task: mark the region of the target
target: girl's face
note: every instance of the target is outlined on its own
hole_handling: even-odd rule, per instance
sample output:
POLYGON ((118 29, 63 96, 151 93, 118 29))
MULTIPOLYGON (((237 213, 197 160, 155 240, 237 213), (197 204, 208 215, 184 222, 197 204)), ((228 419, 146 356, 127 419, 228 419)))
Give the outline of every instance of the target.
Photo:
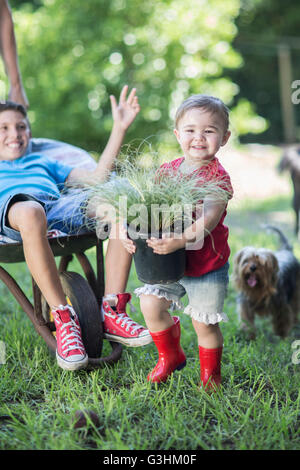
POLYGON ((230 131, 224 131, 224 124, 220 116, 206 111, 200 108, 192 108, 186 112, 180 120, 177 127, 174 131, 176 137, 180 145, 185 157, 186 163, 190 164, 197 167, 214 158, 220 147, 226 144, 230 136, 230 131))
POLYGON ((0 113, 0 160, 7 160, 11 161, 20 158, 25 153, 30 140, 31 134, 27 119, 19 111, 11 110, 7 110, 0 113))

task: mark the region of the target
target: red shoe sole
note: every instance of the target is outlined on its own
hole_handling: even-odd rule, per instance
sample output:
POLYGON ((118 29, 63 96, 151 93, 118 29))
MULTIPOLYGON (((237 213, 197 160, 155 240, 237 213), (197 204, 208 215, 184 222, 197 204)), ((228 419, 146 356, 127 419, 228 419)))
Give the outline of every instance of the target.
POLYGON ((183 369, 186 365, 186 360, 180 364, 169 374, 165 377, 161 378, 157 377, 158 378, 151 379, 150 374, 148 375, 147 379, 149 382, 156 383, 162 383, 166 381, 175 371, 179 371, 183 369))

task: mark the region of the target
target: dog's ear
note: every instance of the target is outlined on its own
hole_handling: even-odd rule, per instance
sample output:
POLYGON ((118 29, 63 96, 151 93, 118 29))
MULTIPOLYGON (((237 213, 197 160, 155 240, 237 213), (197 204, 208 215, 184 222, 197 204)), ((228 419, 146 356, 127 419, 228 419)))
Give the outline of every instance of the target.
POLYGON ((242 249, 238 251, 235 255, 233 259, 233 262, 235 266, 238 266, 240 263, 240 261, 243 255, 244 251, 244 249, 242 249))
POLYGON ((240 263, 244 253, 244 249, 240 249, 235 255, 233 259, 233 280, 237 287, 239 286, 239 280, 240 276, 239 273, 240 267, 240 263))
POLYGON ((266 264, 265 264, 267 271, 269 279, 269 284, 270 288, 272 285, 272 293, 275 294, 276 292, 276 287, 278 279, 278 274, 279 268, 277 259, 273 253, 271 253, 267 256, 266 260, 266 264))
POLYGON ((277 259, 273 253, 269 253, 267 257, 266 258, 266 267, 275 274, 277 275, 279 268, 277 259))

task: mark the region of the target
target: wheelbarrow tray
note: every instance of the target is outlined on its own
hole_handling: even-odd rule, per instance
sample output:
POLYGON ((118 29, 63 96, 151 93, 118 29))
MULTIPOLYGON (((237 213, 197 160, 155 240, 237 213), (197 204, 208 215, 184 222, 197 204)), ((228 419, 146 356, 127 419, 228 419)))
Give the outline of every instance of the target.
MULTIPOLYGON (((95 233, 85 233, 81 234, 68 236, 68 235, 48 239, 51 248, 55 257, 60 256, 66 256, 86 251, 88 249, 96 245, 97 239, 95 233)), ((24 262, 23 244, 20 242, 18 243, 0 244, 0 263, 9 263, 24 262)))

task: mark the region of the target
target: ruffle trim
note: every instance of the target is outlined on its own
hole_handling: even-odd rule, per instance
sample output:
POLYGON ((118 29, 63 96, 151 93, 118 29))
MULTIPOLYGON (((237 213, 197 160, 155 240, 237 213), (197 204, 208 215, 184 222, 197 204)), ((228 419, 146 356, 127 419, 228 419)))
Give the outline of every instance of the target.
POLYGON ((228 322, 228 318, 226 314, 224 312, 220 313, 203 313, 198 311, 194 308, 189 305, 184 309, 184 313, 199 322, 204 323, 207 325, 210 324, 216 324, 222 321, 227 322, 228 322))
POLYGON ((178 310, 182 310, 184 307, 182 303, 178 298, 178 296, 174 295, 163 290, 155 287, 149 284, 147 284, 142 287, 135 289, 134 293, 139 297, 142 295, 154 295, 159 298, 164 298, 167 300, 172 302, 171 306, 170 307, 171 311, 178 310))

